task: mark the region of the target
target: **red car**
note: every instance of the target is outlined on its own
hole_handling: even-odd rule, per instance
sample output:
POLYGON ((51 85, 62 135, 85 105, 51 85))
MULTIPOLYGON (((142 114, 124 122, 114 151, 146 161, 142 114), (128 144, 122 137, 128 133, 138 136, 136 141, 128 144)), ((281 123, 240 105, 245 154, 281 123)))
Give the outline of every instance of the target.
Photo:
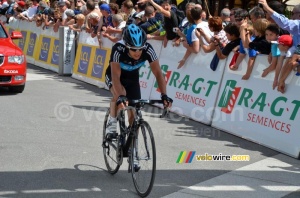
POLYGON ((27 70, 26 58, 22 51, 12 40, 15 39, 21 39, 23 35, 19 32, 13 31, 10 36, 8 32, 5 28, 0 20, 0 87, 8 87, 12 91, 18 93, 22 93, 25 87, 26 77, 26 68, 27 70))

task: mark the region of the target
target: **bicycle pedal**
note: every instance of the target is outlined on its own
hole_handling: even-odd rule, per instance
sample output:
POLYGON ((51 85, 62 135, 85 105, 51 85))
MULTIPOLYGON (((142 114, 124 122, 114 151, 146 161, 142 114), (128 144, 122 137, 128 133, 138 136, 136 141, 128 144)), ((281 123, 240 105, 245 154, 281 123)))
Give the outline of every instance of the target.
POLYGON ((134 164, 134 168, 135 172, 138 172, 140 170, 141 166, 139 165, 134 164))

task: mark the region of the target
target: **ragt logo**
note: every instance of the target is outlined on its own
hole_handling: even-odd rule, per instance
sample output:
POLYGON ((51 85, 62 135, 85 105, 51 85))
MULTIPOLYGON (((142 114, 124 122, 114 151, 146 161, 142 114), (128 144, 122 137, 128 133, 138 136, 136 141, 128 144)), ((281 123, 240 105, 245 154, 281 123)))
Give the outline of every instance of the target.
POLYGON ((233 80, 228 80, 226 83, 225 87, 221 96, 218 106, 223 108, 221 110, 221 111, 227 114, 231 114, 235 105, 237 99, 241 89, 241 87, 236 87, 237 82, 233 80))

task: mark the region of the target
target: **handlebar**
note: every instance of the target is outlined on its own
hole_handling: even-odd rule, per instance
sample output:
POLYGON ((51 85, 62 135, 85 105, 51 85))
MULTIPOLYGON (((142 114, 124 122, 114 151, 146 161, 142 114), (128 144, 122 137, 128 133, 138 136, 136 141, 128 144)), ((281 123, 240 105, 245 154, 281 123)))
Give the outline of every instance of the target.
MULTIPOLYGON (((144 105, 149 104, 163 104, 163 101, 161 100, 150 100, 141 99, 137 100, 128 100, 128 102, 129 106, 125 108, 127 109, 131 109, 130 106, 132 106, 136 108, 142 108, 144 105)), ((164 107, 163 112, 160 116, 160 118, 168 117, 169 113, 169 109, 168 107, 164 107)))

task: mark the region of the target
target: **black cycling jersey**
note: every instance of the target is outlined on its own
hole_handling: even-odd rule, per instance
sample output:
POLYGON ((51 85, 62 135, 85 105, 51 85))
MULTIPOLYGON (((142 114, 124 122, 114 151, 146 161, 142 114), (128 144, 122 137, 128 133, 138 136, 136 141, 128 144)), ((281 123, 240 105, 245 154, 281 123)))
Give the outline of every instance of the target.
MULTIPOLYGON (((121 71, 121 79, 134 79, 138 80, 139 76, 139 68, 145 64, 145 61, 148 61, 150 63, 158 59, 158 58, 151 44, 150 44, 146 42, 140 58, 139 60, 135 60, 129 56, 129 49, 125 46, 123 41, 119 41, 119 42, 115 44, 112 48, 110 59, 109 63, 113 62, 120 63, 121 71)), ((111 74, 111 66, 110 63, 106 71, 107 74, 111 74)))
MULTIPOLYGON (((120 63, 121 71, 120 81, 126 91, 126 95, 128 99, 140 99, 141 96, 139 82, 139 68, 145 64, 145 61, 148 61, 150 63, 158 59, 158 58, 153 48, 150 44, 146 42, 139 61, 134 59, 129 56, 129 49, 125 46, 123 41, 119 41, 119 42, 115 44, 112 48, 112 50, 109 63, 113 62, 120 63)), ((106 75, 105 73, 106 78, 105 82, 109 89, 112 87, 111 68, 110 63, 106 71, 106 75)))

